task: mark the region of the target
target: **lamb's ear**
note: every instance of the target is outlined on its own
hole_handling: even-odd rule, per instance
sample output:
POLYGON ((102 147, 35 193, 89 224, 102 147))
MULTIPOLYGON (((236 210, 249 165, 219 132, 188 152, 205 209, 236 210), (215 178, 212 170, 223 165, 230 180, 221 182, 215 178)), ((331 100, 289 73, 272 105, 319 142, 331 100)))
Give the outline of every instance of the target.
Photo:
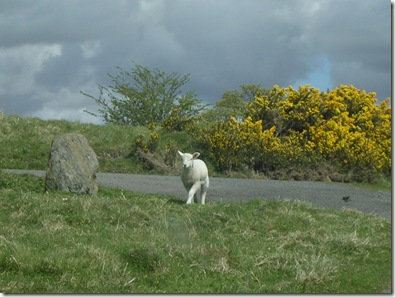
POLYGON ((192 156, 193 159, 197 159, 200 155, 200 153, 198 152, 194 152, 192 156))
POLYGON ((182 158, 183 154, 182 152, 178 150, 178 153, 182 158))

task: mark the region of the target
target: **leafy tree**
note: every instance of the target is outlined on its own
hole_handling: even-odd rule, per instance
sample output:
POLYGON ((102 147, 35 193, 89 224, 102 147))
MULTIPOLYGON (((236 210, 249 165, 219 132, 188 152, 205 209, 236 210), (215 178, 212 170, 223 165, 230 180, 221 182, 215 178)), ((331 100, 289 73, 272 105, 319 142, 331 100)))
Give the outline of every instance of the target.
POLYGON ((223 94, 222 99, 215 104, 212 113, 213 117, 217 120, 227 120, 232 116, 236 118, 244 118, 246 107, 246 103, 242 100, 238 91, 228 91, 223 94))
POLYGON ((271 92, 269 91, 271 90, 263 88, 259 85, 253 84, 243 84, 239 87, 241 88, 240 92, 240 96, 243 101, 248 103, 254 100, 256 98, 254 97, 267 95, 271 92))
POLYGON ((256 96, 260 96, 269 92, 265 89, 264 89, 258 85, 252 84, 244 84, 240 86, 240 90, 226 91, 223 95, 220 101, 216 102, 216 103, 212 109, 206 112, 206 118, 213 122, 220 120, 227 120, 231 117, 234 117, 239 120, 245 120, 247 107, 247 104, 255 99, 256 96))
POLYGON ((145 126, 151 123, 160 124, 169 116, 173 109, 177 107, 182 109, 185 116, 192 117, 196 115, 205 108, 191 91, 185 94, 181 94, 181 88, 190 80, 188 75, 181 75, 175 72, 167 74, 156 68, 152 69, 139 65, 135 65, 134 69, 127 71, 117 66, 119 73, 115 76, 109 75, 114 85, 108 87, 101 85, 98 86, 100 94, 98 98, 88 94, 81 92, 84 95, 92 99, 100 106, 97 114, 86 110, 84 111, 95 116, 101 116, 106 124, 120 124, 136 126, 141 125, 145 126))

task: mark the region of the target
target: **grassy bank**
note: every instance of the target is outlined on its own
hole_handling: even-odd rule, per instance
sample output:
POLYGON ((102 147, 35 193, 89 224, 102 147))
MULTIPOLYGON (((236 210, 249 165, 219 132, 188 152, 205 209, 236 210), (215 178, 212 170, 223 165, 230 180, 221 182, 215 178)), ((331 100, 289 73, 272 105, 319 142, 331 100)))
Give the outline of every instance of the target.
POLYGON ((106 172, 130 172, 141 170, 136 165, 133 158, 128 158, 135 138, 139 134, 147 133, 147 129, 143 127, 132 128, 124 126, 108 125, 110 126, 103 126, 58 120, 43 121, 37 118, 24 118, 17 116, 6 116, 0 114, 0 153, 2 156, 0 166, 1 168, 20 169, 30 169, 45 170, 47 165, 48 157, 52 139, 56 136, 72 132, 80 133, 84 135, 96 153, 99 159, 101 171, 106 172))
MULTIPOLYGON (((116 125, 97 125, 66 121, 62 120, 50 120, 46 121, 36 118, 13 116, 8 116, 0 113, 0 154, 2 157, 0 160, 0 168, 15 169, 23 169, 46 170, 51 143, 54 137, 67 133, 80 133, 84 135, 95 152, 98 158, 101 172, 128 173, 151 173, 142 163, 137 161, 136 156, 133 155, 135 141, 138 135, 148 136, 149 132, 148 128, 144 127, 132 127, 116 125)), ((183 150, 192 150, 193 148, 190 138, 185 132, 176 132, 163 135, 159 144, 160 148, 164 149, 165 145, 171 140, 174 145, 183 150)), ((172 173, 178 174, 178 170, 172 173)))
POLYGON ((306 203, 295 201, 252 201, 248 203, 209 203, 205 205, 187 205, 173 197, 140 194, 101 187, 97 197, 78 196, 60 192, 44 193, 44 178, 23 175, 19 176, 2 173, 0 177, 0 223, 2 227, 0 233, 0 292, 12 293, 226 293, 378 293, 387 287, 391 274, 391 225, 387 220, 348 210, 339 211, 315 208, 306 203))

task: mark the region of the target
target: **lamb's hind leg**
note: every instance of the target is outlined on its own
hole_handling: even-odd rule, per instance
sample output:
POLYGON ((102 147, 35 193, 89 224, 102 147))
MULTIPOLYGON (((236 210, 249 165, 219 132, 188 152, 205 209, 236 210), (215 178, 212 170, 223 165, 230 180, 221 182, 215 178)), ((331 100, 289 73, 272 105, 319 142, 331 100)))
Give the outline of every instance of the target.
POLYGON ((209 183, 208 181, 208 177, 206 181, 201 187, 201 203, 202 205, 205 204, 206 193, 208 188, 209 183))
POLYGON ((200 198, 200 203, 203 204, 206 202, 206 197, 207 187, 205 183, 201 188, 200 191, 201 195, 200 193, 201 200, 200 198))

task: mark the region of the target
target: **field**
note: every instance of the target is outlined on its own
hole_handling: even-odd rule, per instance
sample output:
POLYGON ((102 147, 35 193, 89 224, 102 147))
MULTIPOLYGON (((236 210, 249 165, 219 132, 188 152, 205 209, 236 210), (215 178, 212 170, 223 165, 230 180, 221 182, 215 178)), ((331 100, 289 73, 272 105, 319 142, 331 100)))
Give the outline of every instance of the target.
MULTIPOLYGON (((246 203, 209 203, 205 205, 186 205, 175 197, 143 194, 101 187, 97 196, 93 197, 58 192, 44 193, 44 178, 24 175, 13 175, 2 172, 0 176, 0 225, 0 291, 8 293, 379 293, 388 288, 391 272, 391 225, 388 220, 349 210, 338 211, 314 208, 309 204, 298 201, 264 201, 256 200, 246 203)), ((1 144, 1 168, 45 169, 50 143, 54 135, 70 132, 79 132, 85 135, 99 157, 102 172, 144 172, 144 168, 127 157, 137 134, 147 132, 142 128, 86 125, 61 121, 45 121, 15 117, 3 117, 0 130, 1 144)), ((186 137, 178 133, 175 138, 178 142, 186 137)), ((192 144, 184 141, 183 150, 192 144)))

